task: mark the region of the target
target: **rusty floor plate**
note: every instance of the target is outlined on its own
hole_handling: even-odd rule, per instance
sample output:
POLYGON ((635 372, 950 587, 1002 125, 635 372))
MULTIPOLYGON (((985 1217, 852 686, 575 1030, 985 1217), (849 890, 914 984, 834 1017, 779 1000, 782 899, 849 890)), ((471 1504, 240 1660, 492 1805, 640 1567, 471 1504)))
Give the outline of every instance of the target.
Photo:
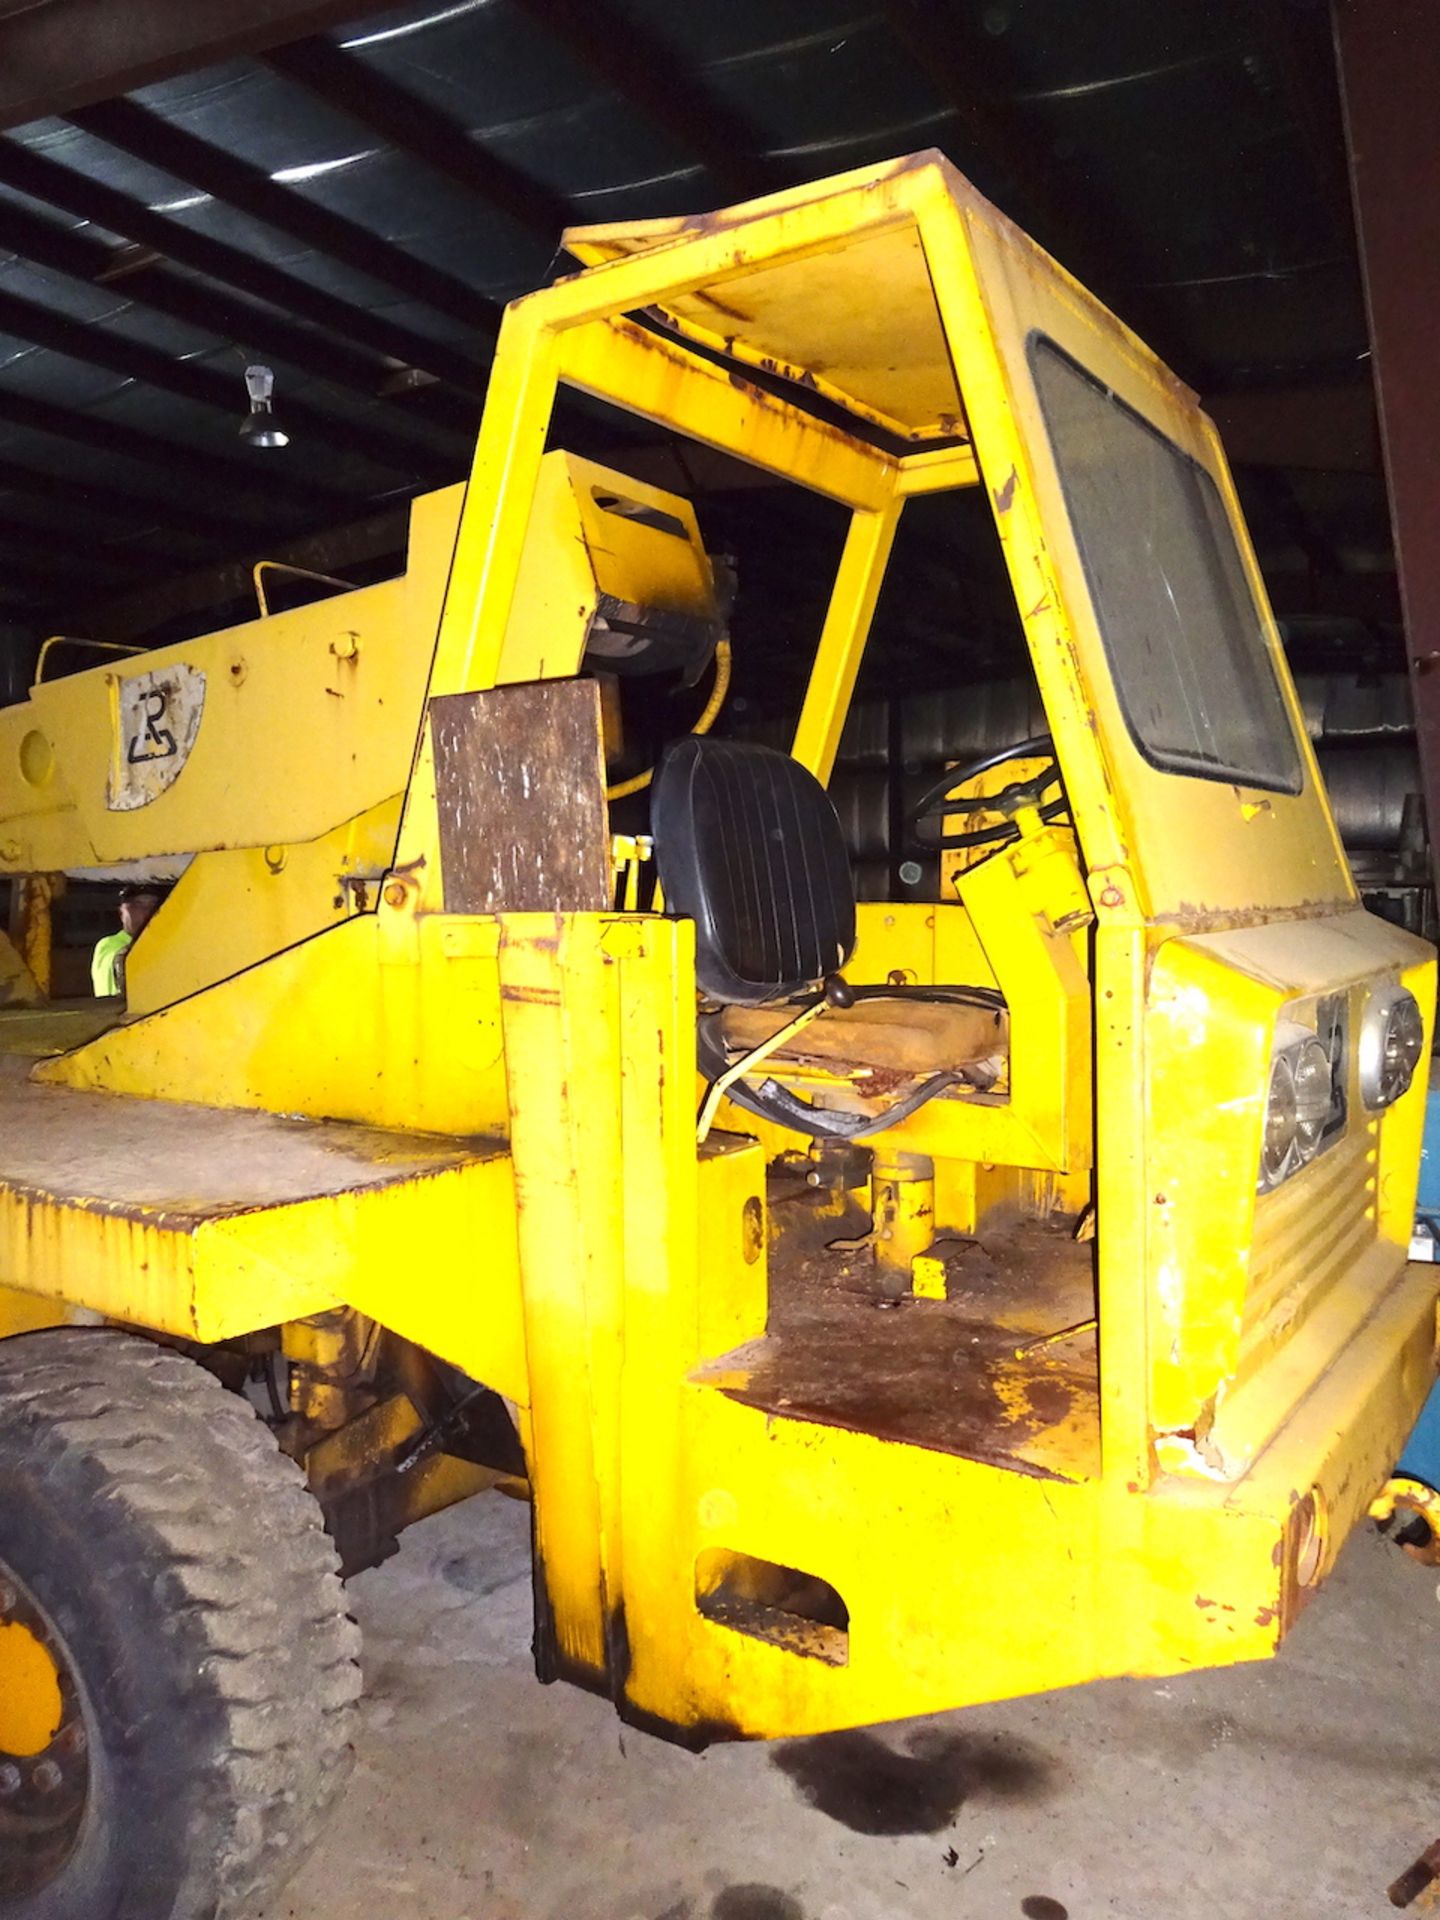
POLYGON ((1078 1480, 1099 1471, 1098 1367, 1093 1326, 1060 1339, 1047 1339, 1089 1321, 1094 1312, 1093 1242, 1076 1242, 1068 1228, 1027 1222, 981 1244, 960 1242, 950 1263, 948 1299, 879 1300, 863 1253, 814 1252, 772 1262, 770 1311, 767 1336, 727 1355, 696 1376, 741 1402, 780 1416, 811 1420, 1047 1477, 1078 1480))
POLYGON ((132 1208, 180 1220, 210 1218, 384 1185, 501 1154, 504 1143, 490 1139, 458 1140, 232 1109, 217 1109, 35 1084, 27 1080, 28 1059, 0 1056, 0 1189, 118 1211, 132 1208))

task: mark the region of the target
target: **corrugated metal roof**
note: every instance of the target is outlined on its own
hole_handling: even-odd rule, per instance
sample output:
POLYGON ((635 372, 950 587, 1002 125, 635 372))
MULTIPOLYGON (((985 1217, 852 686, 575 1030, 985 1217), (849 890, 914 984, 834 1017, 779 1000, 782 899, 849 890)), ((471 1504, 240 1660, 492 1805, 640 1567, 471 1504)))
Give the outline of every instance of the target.
MULTIPOLYGON (((464 472, 500 306, 554 271, 561 224, 675 215, 934 144, 1074 270, 1206 395, 1365 377, 1366 333, 1323 6, 1268 0, 1160 7, 1151 0, 875 0, 746 0, 684 8, 658 0, 429 0, 255 59, 235 60, 0 138, 0 616, 35 629, 70 625, 109 593, 346 519, 464 472), (249 359, 273 365, 293 441, 282 454, 252 454, 237 439, 249 359)), ((1379 479, 1351 473, 1320 499, 1275 467, 1250 494, 1262 546, 1279 565, 1335 575, 1386 560, 1379 479)), ((772 499, 748 498, 725 512, 783 515, 772 499)))

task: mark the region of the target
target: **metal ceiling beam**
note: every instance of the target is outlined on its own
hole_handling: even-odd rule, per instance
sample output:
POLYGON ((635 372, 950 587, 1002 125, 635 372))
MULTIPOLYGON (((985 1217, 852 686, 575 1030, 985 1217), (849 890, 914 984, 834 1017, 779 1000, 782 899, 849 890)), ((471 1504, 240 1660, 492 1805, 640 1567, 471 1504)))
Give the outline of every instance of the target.
MULTIPOLYGON (((222 291, 213 291, 155 265, 142 272, 115 272, 115 255, 104 245, 31 214, 14 204, 0 202, 0 245, 38 265, 92 287, 114 283, 119 298, 179 320, 249 353, 273 356, 371 400, 376 400, 384 369, 345 347, 294 325, 265 308, 222 291)), ((378 464, 406 472, 415 466, 435 470, 436 454, 433 446, 391 433, 383 423, 338 423, 351 446, 378 464)), ((319 411, 311 416, 326 423, 328 437, 334 437, 331 416, 319 411)), ((450 422, 457 449, 469 440, 450 422)))
POLYGON ((390 146, 471 194, 478 195, 544 244, 554 247, 572 214, 565 200, 479 144, 458 124, 378 71, 321 36, 277 48, 264 56, 263 65, 385 140, 390 146))
POLYGON ((357 16, 355 0, 185 0, 184 6, 166 0, 51 0, 48 4, 13 7, 0 20, 0 125, 10 126, 61 113, 177 75, 353 21, 357 16))
MULTIPOLYGON (((96 324, 80 322, 33 301, 0 290, 0 331, 89 365, 103 368, 222 413, 238 425, 247 405, 238 356, 234 378, 200 362, 177 358, 96 324)), ((281 396, 281 406, 289 421, 310 439, 342 449, 400 475, 407 480, 458 477, 458 465, 367 425, 340 420, 296 398, 281 396)), ((312 502, 353 511, 354 499, 342 491, 314 488, 276 472, 256 484, 304 494, 312 502)))
POLYGON ((344 344, 352 341, 396 368, 416 368, 467 393, 482 397, 486 386, 485 368, 462 353, 315 286, 262 259, 161 214, 94 177, 54 161, 19 142, 0 138, 0 182, 217 282, 220 286, 238 289, 321 328, 336 339, 337 365, 348 361, 358 371, 365 357, 344 344))
POLYGON ((1357 225, 1366 287, 1375 380, 1431 845, 1440 876, 1440 384, 1435 375, 1434 326, 1440 307, 1440 147, 1435 138, 1435 102, 1440 96, 1440 10, 1426 4, 1379 6, 1372 0, 1336 0, 1334 20, 1357 225))
POLYGON ((600 0, 515 0, 536 25, 562 43, 581 66, 592 72, 680 149, 699 161, 725 191, 743 199, 759 195, 780 185, 773 168, 758 156, 756 130, 686 71, 674 53, 632 13, 623 16, 600 0))
POLYGON ((77 504, 96 515, 129 527, 153 519, 155 524, 206 541, 233 544, 236 536, 236 522, 196 508, 175 488, 167 499, 100 485, 87 477, 66 477, 7 458, 0 458, 0 486, 26 498, 54 502, 67 509, 77 504))
POLYGON ((1395 575, 1382 572, 1344 573, 1269 571, 1264 576, 1271 607, 1277 619, 1299 616, 1361 619, 1374 624, 1394 625, 1400 618, 1400 601, 1395 575))
MULTIPOLYGON (((0 516, 11 528, 26 528, 31 545, 107 553, 142 553, 153 568, 163 569, 197 565, 216 554, 218 541, 174 524, 160 512, 138 517, 132 505, 122 519, 87 497, 78 483, 64 502, 15 489, 0 476, 0 516)), ((233 545, 233 532, 226 545, 233 545)))
POLYGON ((1380 470, 1380 454, 1373 391, 1368 381, 1359 380, 1344 384, 1330 383, 1274 389, 1242 389, 1203 395, 1204 406, 1220 430, 1230 462, 1236 466, 1276 467, 1373 474, 1380 470))
POLYGON ((1264 47, 1276 69, 1302 151, 1336 237, 1348 250, 1353 241, 1354 229, 1334 52, 1325 11, 1318 7, 1301 9, 1290 0, 1250 0, 1251 14, 1264 47))
MULTIPOLYGON (((229 604, 253 594, 253 555, 260 551, 252 534, 246 558, 224 562, 101 600, 84 610, 86 632, 96 638, 123 641, 142 638, 168 622, 229 604)), ((264 558, 327 573, 406 553, 409 521, 408 507, 394 507, 351 523, 297 538, 272 540, 263 547, 264 558)))
POLYGON ((1028 138, 1017 110, 1002 105, 1007 81, 994 56, 994 43, 978 31, 960 34, 955 11, 936 6, 933 0, 881 0, 884 18, 939 96, 954 108, 970 147, 1012 181, 1022 204, 1005 208, 1145 340, 1184 379, 1196 386, 1207 384, 1206 372, 1178 332, 1174 319, 1135 284, 1137 276, 1106 238, 1107 210, 1066 186, 1077 174, 1050 161, 1043 144, 1028 138))
POLYGON ((0 422, 74 443, 107 456, 116 456, 155 471, 163 488, 192 485, 210 498, 221 499, 241 523, 247 518, 274 522, 278 496, 282 511, 301 512, 310 524, 329 513, 353 511, 353 500, 297 484, 291 485, 269 471, 262 472, 236 458, 202 452, 127 423, 122 427, 104 413, 82 412, 0 387, 0 422))
MULTIPOLYGON (((1252 508, 1249 518, 1270 531, 1270 537, 1285 542, 1300 553, 1311 576, 1334 579, 1344 573, 1343 565, 1334 543, 1315 519, 1304 513, 1285 469, 1276 465, 1252 468, 1244 478, 1243 491, 1249 495, 1252 508)), ((1263 532, 1257 536, 1263 548, 1268 542, 1263 532)))
POLYGON ((66 116, 73 124, 158 169, 388 287, 493 337, 498 330, 501 309, 494 302, 462 281, 339 214, 272 180, 267 172, 194 135, 130 100, 112 100, 66 116))
POLYGON ((24 523, 0 518, 0 581, 18 581, 40 586, 50 579, 71 584, 72 589, 83 591, 88 583, 99 589, 108 580, 120 586, 156 568, 155 556, 137 553, 129 561, 110 552, 102 555, 90 541, 77 548, 74 540, 54 545, 39 530, 24 523), (12 547, 19 550, 15 556, 3 550, 12 547))
MULTIPOLYGON (((33 628, 42 623, 46 606, 45 599, 0 579, 0 615, 4 615, 4 623, 12 627, 28 626, 33 628)), ((12 636, 0 636, 0 644, 13 654, 14 644, 12 636)))

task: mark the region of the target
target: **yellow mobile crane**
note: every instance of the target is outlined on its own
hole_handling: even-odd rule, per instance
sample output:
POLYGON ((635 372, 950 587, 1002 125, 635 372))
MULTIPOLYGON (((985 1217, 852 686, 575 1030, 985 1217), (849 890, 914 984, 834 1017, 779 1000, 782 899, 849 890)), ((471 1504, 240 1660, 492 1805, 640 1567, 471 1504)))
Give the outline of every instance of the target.
POLYGON ((624 1719, 686 1740, 813 1733, 1129 1672, 1155 1674, 1270 1655, 1385 1479, 1435 1374, 1435 1269, 1407 1265, 1433 999, 1432 949, 1360 909, 1212 424, 1143 345, 932 152, 702 217, 569 233, 583 269, 509 308, 469 485, 416 502, 403 577, 54 681, 0 716, 0 858, 25 906, 0 1038, 0 1906, 24 1920, 224 1915, 274 1882, 307 1839, 341 1776, 359 1670, 337 1573, 383 1556, 407 1521, 485 1487, 533 1501, 537 1667, 607 1693, 624 1719), (856 906, 827 781, 899 518, 915 495, 984 488, 1049 727, 983 767, 953 767, 918 804, 918 832, 945 851, 940 901, 856 906), (648 665, 692 684, 727 671, 726 588, 689 500, 545 445, 558 388, 572 387, 841 504, 849 526, 789 754, 712 733, 675 738, 658 761, 643 832, 613 813, 602 681, 648 665), (70 1011, 43 1003, 48 875, 189 862, 129 957, 128 1004, 70 1011))

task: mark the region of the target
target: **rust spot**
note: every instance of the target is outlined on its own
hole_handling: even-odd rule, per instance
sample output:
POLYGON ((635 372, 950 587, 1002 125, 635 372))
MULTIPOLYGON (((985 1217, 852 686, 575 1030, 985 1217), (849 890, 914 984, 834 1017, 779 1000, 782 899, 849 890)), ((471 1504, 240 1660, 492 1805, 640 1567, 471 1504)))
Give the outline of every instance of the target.
MULTIPOLYGON (((772 395, 745 378, 735 368, 725 368, 725 376, 732 386, 745 393, 756 406, 774 413, 787 422, 802 418, 808 431, 833 445, 860 452, 870 459, 876 458, 876 449, 863 439, 796 407, 790 402, 772 395)), ((634 348, 656 356, 671 366, 692 369, 694 362, 670 343, 645 330, 622 322, 616 329, 634 348)))
POLYGON ((1047 591, 1029 610, 1025 617, 1031 620, 1050 607, 1050 597, 1047 591))
POLYGON ((1274 1624, 1278 1616, 1277 1610, 1272 1607, 1262 1605, 1255 1614, 1255 1623, 1258 1627, 1266 1628, 1274 1624))
POLYGON ((1008 476, 1000 488, 993 490, 993 497, 996 511, 1003 515, 1011 510, 1018 481, 1017 471, 1013 465, 1008 476))
MULTIPOLYGON (((1256 910, 1225 910, 1183 900, 1165 916, 1166 924, 1188 932, 1220 932, 1256 924, 1256 910)), ((1266 908, 1263 917, 1266 923, 1305 922, 1333 917, 1350 910, 1350 902, 1331 899, 1310 899, 1289 908, 1266 908)))
POLYGON ((693 294, 693 298, 728 318, 742 322, 748 321, 751 317, 739 309, 728 305, 711 292, 697 289, 693 294))
POLYGON ((881 1067, 874 1067, 869 1070, 860 1089, 866 1099, 877 1098, 887 1098, 912 1081, 913 1076, 905 1070, 881 1067))
POLYGON ((1198 1594, 1195 1598, 1194 1605, 1199 1609, 1211 1609, 1218 1605, 1216 1601, 1198 1594))
POLYGON ((1402 1908, 1410 1905, 1440 1877, 1440 1840, 1436 1840, 1387 1889, 1387 1898, 1392 1906, 1402 1908))
POLYGON ((501 997, 506 1003, 542 1006, 559 1006, 561 999, 559 988, 532 987, 509 984, 502 987, 501 997))

